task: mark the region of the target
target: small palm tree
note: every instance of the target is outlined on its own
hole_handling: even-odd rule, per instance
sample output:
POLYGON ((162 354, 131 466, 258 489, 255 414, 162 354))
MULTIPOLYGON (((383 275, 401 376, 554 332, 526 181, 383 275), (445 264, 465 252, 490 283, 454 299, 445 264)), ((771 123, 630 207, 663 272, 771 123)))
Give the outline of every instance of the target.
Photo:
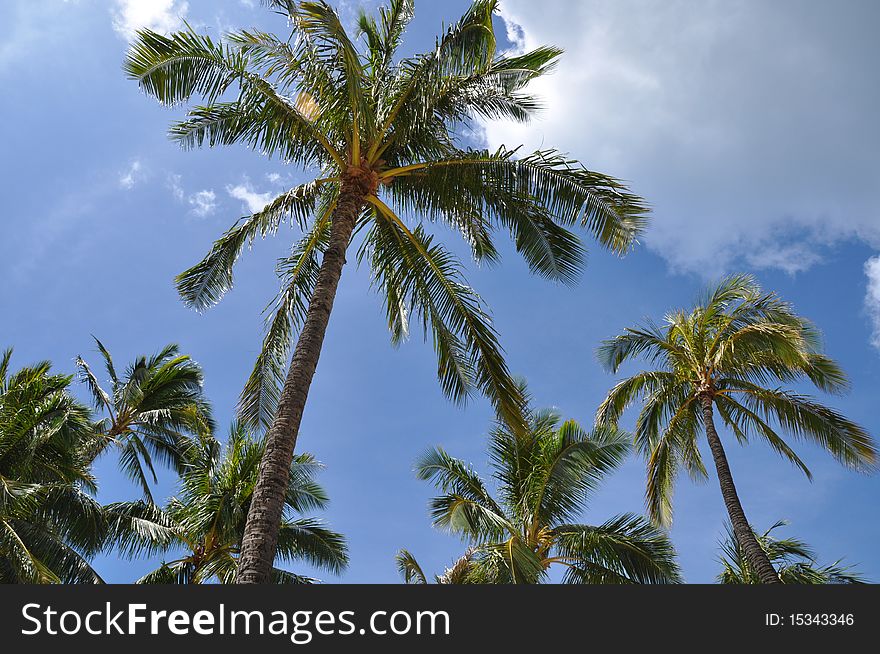
POLYGON ((262 350, 241 397, 239 418, 255 429, 259 423, 267 429, 266 457, 245 538, 240 582, 266 582, 272 564, 287 472, 348 251, 356 247, 358 261, 367 261, 384 302, 393 342, 405 340, 412 316, 432 339, 438 358, 438 373, 444 393, 460 402, 479 389, 508 420, 521 421, 521 400, 503 358, 497 335, 478 295, 465 283, 459 263, 424 226, 437 221, 465 238, 477 260, 492 262, 498 258, 492 232, 507 231, 533 271, 554 280, 573 281, 584 262, 581 241, 568 228, 582 226, 603 246, 621 255, 630 249, 645 225, 646 206, 617 180, 589 170, 552 149, 519 156, 510 149, 491 151, 464 147, 459 136, 473 118, 530 120, 541 104, 524 90, 529 82, 549 71, 561 50, 545 46, 516 57, 497 53, 493 19, 498 0, 478 0, 421 55, 401 59, 397 52, 414 11, 414 0, 393 0, 374 17, 361 15, 358 36, 349 36, 335 10, 325 2, 264 1, 289 19, 291 38, 279 38, 258 30, 237 31, 218 41, 189 30, 166 36, 142 30, 130 49, 124 68, 143 90, 165 104, 174 106, 200 96, 205 101, 171 129, 171 136, 185 147, 241 143, 307 171, 311 181, 289 189, 260 211, 237 222, 215 244, 203 261, 178 276, 178 288, 185 303, 202 311, 218 301, 233 283, 233 266, 246 246, 259 236, 274 235, 284 221, 303 232, 288 257, 278 262, 283 287, 272 307, 262 350), (300 332, 288 366, 295 332, 300 332))
MULTIPOLYGON (((241 425, 232 427, 225 449, 213 437, 203 437, 198 446, 190 450, 181 475, 179 495, 170 499, 164 509, 142 501, 109 505, 107 509, 111 520, 112 543, 127 556, 136 557, 161 553, 180 553, 178 558, 163 562, 160 567, 141 578, 137 583, 170 584, 199 584, 213 580, 230 584, 234 579, 247 512, 252 498, 264 446, 251 438, 241 425)), ((302 454, 294 458, 285 499, 285 514, 279 534, 278 559, 289 562, 303 560, 336 574, 348 564, 347 550, 343 536, 325 528, 317 519, 297 517, 292 514, 324 508, 328 501, 326 493, 313 479, 320 466, 310 455, 302 454)), ((313 579, 274 567, 271 578, 274 583, 314 583, 313 579)))
MULTIPOLYGON (((816 585, 823 584, 862 584, 867 582, 859 574, 846 567, 840 566, 841 560, 826 566, 818 565, 814 552, 803 542, 795 538, 778 539, 770 535, 772 531, 788 524, 784 521, 778 521, 761 535, 755 536, 776 570, 782 582, 786 584, 816 585)), ((724 584, 758 584, 762 582, 748 562, 731 529, 728 524, 726 537, 721 546, 722 554, 720 561, 723 567, 722 571, 718 576, 718 582, 724 584)))
POLYGON ((92 396, 95 407, 106 414, 99 424, 101 438, 98 454, 111 447, 118 451, 120 466, 127 476, 140 487, 146 499, 152 501, 150 482, 157 483, 154 458, 180 472, 185 452, 191 445, 193 436, 213 430, 210 408, 203 395, 202 369, 186 355, 180 355, 178 345, 168 344, 152 357, 140 356, 129 366, 122 378, 118 376, 110 353, 99 340, 95 339, 106 369, 110 384, 109 392, 104 390, 96 375, 81 356, 76 359, 81 381, 86 384, 92 396))
POLYGON ((597 411, 597 424, 616 425, 625 409, 639 400, 642 404, 635 431, 635 444, 647 460, 647 506, 651 517, 659 524, 670 523, 672 491, 677 472, 683 467, 696 479, 707 477, 698 445, 699 432, 704 429, 733 531, 750 565, 764 583, 779 583, 779 577, 747 522, 714 420, 715 413, 742 445, 752 436, 763 440, 810 477, 809 470, 778 432, 783 430, 798 440, 809 440, 830 452, 841 464, 863 471, 872 468, 877 451, 868 432, 833 409, 780 386, 804 379, 827 393, 844 391, 848 379, 836 363, 820 351, 820 338, 816 328, 773 293, 764 293, 752 276, 738 275, 726 278, 691 310, 668 313, 663 327, 651 323, 631 329, 601 345, 598 356, 605 367, 615 373, 625 361, 643 356, 655 367, 617 383, 597 411))
POLYGON ((103 510, 92 496, 96 489, 91 467, 95 445, 95 432, 88 407, 81 405, 69 393, 72 377, 52 373, 50 362, 42 362, 12 373, 9 369, 12 352, 11 348, 0 355, 0 583, 101 583, 101 579, 85 558, 99 549, 103 543, 105 526, 103 510))
MULTIPOLYGON (((629 435, 607 426, 586 433, 574 420, 563 422, 554 411, 527 412, 528 429, 514 428, 500 419, 489 435, 490 462, 498 488, 499 500, 494 499, 480 477, 471 467, 440 449, 431 449, 415 465, 418 478, 433 481, 443 493, 430 502, 434 526, 458 535, 473 547, 461 565, 459 578, 469 583, 539 583, 554 565, 564 568, 563 583, 581 584, 632 583, 676 583, 680 578, 673 548, 667 536, 639 516, 628 514, 617 516, 597 527, 573 522, 603 479, 622 462, 629 450, 629 435)), ((411 573, 424 578, 416 564, 411 573)))

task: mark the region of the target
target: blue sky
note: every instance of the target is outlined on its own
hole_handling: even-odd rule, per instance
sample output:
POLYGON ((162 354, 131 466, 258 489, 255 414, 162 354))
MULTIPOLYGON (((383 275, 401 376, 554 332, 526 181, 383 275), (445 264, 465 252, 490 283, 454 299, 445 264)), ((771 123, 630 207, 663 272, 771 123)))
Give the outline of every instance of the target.
MULTIPOLYGON (((556 74, 537 88, 548 104, 541 122, 528 127, 491 124, 474 137, 493 145, 557 146, 598 170, 627 179, 654 207, 654 224, 641 247, 622 261, 591 247, 588 268, 574 289, 532 277, 509 247, 495 268, 468 267, 468 278, 490 306, 512 370, 528 379, 535 401, 588 424, 614 378, 600 371, 593 352, 598 342, 626 326, 687 303, 708 280, 730 271, 751 271, 824 329, 827 349, 852 376, 853 392, 828 401, 878 434, 877 393, 880 382, 880 221, 874 196, 880 177, 880 132, 874 116, 880 91, 873 64, 880 54, 869 30, 880 18, 876 4, 780 2, 681 3, 579 2, 508 0, 498 24, 514 48, 552 41, 568 50, 556 74)), ((235 289, 204 316, 186 309, 178 300, 171 278, 199 259, 230 223, 304 176, 242 147, 184 152, 165 138, 168 123, 181 114, 150 101, 120 71, 128 33, 140 25, 173 30, 182 18, 210 34, 255 25, 283 32, 285 23, 252 1, 15 0, 0 7, 0 158, 5 202, 0 257, 1 346, 14 345, 18 365, 49 357, 59 370, 72 371, 76 354, 97 360, 89 334, 100 336, 119 362, 175 341, 205 368, 206 389, 222 425, 227 423, 261 341, 261 311, 275 291, 274 263, 296 236, 283 230, 275 240, 257 243, 238 264, 235 289)), ((315 453, 327 466, 321 477, 333 501, 324 518, 349 538, 353 561, 344 582, 395 582, 394 553, 402 546, 414 552, 426 570, 440 571, 463 550, 457 539, 431 529, 426 506, 432 489, 412 476, 412 461, 428 446, 437 445, 485 470, 484 437, 492 415, 482 399, 460 410, 445 400, 436 381, 433 351, 416 336, 397 350, 390 346, 380 302, 370 289, 367 273, 351 265, 346 269, 297 447, 315 453)), ((747 513, 757 527, 788 518, 788 532, 813 544, 824 562, 844 556, 871 579, 880 581, 880 524, 874 517, 880 478, 850 473, 811 446, 797 446, 816 476, 812 483, 760 444, 744 450, 731 443, 728 455, 747 513)), ((674 537, 688 581, 711 582, 725 512, 714 479, 696 487, 684 477, 677 487, 674 537)), ((634 458, 607 482, 583 517, 588 523, 642 508, 643 466, 634 458)), ((407 47, 430 46, 441 23, 458 17, 465 2, 419 2, 407 47)), ((98 463, 102 501, 137 496, 109 456, 98 463)), ((132 581, 156 562, 120 562, 109 556, 96 562, 107 581, 132 581)), ((358 3, 344 2, 340 12, 350 20, 358 3)), ((172 492, 166 476, 160 494, 172 492)))

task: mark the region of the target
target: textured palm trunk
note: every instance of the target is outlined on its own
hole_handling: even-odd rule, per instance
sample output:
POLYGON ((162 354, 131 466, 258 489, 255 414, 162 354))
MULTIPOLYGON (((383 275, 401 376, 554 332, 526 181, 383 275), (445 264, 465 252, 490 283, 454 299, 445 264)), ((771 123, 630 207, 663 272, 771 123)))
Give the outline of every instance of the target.
POLYGON ((725 452, 714 425, 713 414, 713 401, 711 395, 705 394, 701 398, 704 425, 710 449, 712 453, 722 494, 736 539, 752 569, 756 572, 761 582, 767 584, 782 583, 767 555, 758 542, 749 524, 737 493, 725 452))
POLYGON ((266 445, 245 527, 238 567, 236 582, 242 584, 268 583, 273 565, 291 463, 298 433, 309 390, 318 362, 350 239, 363 206, 365 194, 363 188, 347 189, 344 185, 332 217, 331 232, 327 249, 324 254, 305 320, 297 342, 273 422, 266 435, 266 445))

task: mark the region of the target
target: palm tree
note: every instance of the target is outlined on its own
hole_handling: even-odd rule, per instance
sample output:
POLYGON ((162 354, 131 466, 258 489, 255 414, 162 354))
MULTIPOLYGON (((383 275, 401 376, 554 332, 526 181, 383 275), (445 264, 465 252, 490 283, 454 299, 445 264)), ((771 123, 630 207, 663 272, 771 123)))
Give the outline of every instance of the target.
POLYGON ((825 392, 843 392, 848 378, 834 361, 822 353, 818 330, 775 294, 763 292, 755 280, 746 274, 725 278, 691 310, 668 313, 662 327, 652 323, 626 331, 601 345, 598 356, 605 367, 615 373, 625 361, 643 356, 655 367, 617 383, 602 403, 597 414, 597 424, 616 425, 625 409, 636 401, 643 402, 635 431, 635 444, 647 460, 647 505, 651 518, 661 525, 670 523, 672 491, 677 471, 683 466, 694 479, 708 476, 697 444, 701 426, 705 431, 732 528, 749 564, 764 583, 779 583, 778 575, 752 532, 741 505, 723 446, 714 424, 714 412, 742 445, 751 437, 761 438, 810 477, 809 469, 777 432, 784 431, 796 439, 810 441, 829 451, 839 462, 858 471, 872 468, 877 451, 868 432, 836 411, 781 386, 806 379, 825 392))
POLYGON ((508 231, 534 273, 571 283, 583 264, 583 247, 570 227, 581 224, 604 247, 623 255, 645 227, 647 208, 617 180, 589 170, 552 149, 517 157, 516 150, 490 151, 463 147, 459 135, 473 118, 529 120, 540 106, 524 89, 529 82, 550 70, 561 50, 545 46, 519 56, 498 55, 492 19, 498 0, 478 0, 421 55, 401 59, 396 52, 414 12, 413 0, 393 0, 374 17, 360 16, 358 38, 350 37, 333 8, 325 2, 264 1, 289 18, 291 38, 279 38, 258 30, 237 31, 218 41, 189 30, 166 36, 141 30, 127 55, 125 69, 144 91, 167 105, 179 105, 198 95, 204 102, 171 128, 171 137, 187 148, 241 143, 303 169, 314 179, 284 192, 260 211, 237 222, 214 245, 203 261, 178 276, 178 289, 185 303, 201 311, 216 303, 233 283, 233 265, 253 239, 273 235, 286 220, 305 234, 278 265, 283 287, 272 306, 262 350, 240 400, 239 418, 254 429, 260 423, 267 429, 266 455, 244 541, 239 581, 266 582, 271 568, 286 479, 311 381, 315 372, 342 270, 356 234, 360 237, 356 258, 368 263, 385 306, 393 343, 405 340, 413 314, 436 349, 441 387, 457 402, 480 390, 509 421, 521 420, 521 401, 503 358, 497 335, 479 297, 466 285, 459 263, 422 224, 439 222, 464 236, 477 261, 493 262, 499 257, 491 236, 498 227, 508 231), (288 367, 289 354, 295 332, 298 338, 288 367))
POLYGON ((127 476, 140 487, 146 499, 152 501, 149 478, 157 482, 153 460, 157 459, 179 472, 186 449, 191 446, 193 436, 213 430, 210 408, 203 395, 203 380, 201 368, 186 355, 180 355, 178 345, 170 344, 151 357, 140 356, 126 370, 122 378, 118 377, 111 355, 99 340, 95 339, 109 378, 110 390, 105 391, 97 377, 81 356, 76 359, 81 381, 88 387, 96 409, 107 414, 98 425, 102 437, 98 453, 111 446, 118 451, 120 466, 127 476))
MULTIPOLYGON (((433 481, 443 494, 430 501, 434 526, 461 536, 473 549, 460 564, 458 579, 467 583, 538 583, 546 579, 549 569, 555 565, 564 568, 563 584, 676 583, 680 578, 673 548, 667 536, 641 517, 630 514, 619 515, 596 527, 572 522, 582 511, 604 477, 620 464, 629 451, 629 435, 607 426, 587 433, 572 419, 563 423, 557 413, 547 410, 527 413, 528 428, 514 428, 500 419, 489 435, 490 464, 498 487, 498 500, 494 499, 482 479, 471 467, 438 448, 430 450, 415 464, 418 478, 433 481)), ((419 566, 402 567, 414 558, 403 556, 409 560, 398 559, 399 568, 412 579, 425 578, 419 566)))
POLYGON ((103 583, 85 558, 99 549, 103 543, 105 525, 102 508, 91 495, 96 489, 91 470, 95 441, 95 433, 88 407, 81 405, 68 393, 72 377, 51 373, 51 363, 44 361, 12 373, 9 368, 12 352, 11 348, 0 355, 0 583, 103 583))
MULTIPOLYGON (((214 438, 205 436, 191 452, 180 479, 180 492, 162 508, 142 501, 114 504, 107 507, 111 520, 112 541, 126 556, 135 557, 160 553, 178 556, 141 578, 137 583, 182 584, 198 584, 214 580, 224 583, 233 583, 247 513, 256 483, 263 445, 253 440, 242 425, 234 425, 224 450, 214 438)), ((326 493, 313 479, 320 466, 310 455, 302 454, 294 458, 285 499, 285 513, 279 533, 278 557, 285 561, 303 560, 337 574, 347 566, 348 558, 344 537, 326 528, 315 518, 292 517, 296 513, 325 508, 328 501, 326 493)), ((275 583, 314 583, 313 579, 274 567, 270 579, 275 583)))
MULTIPOLYGON (((776 570, 782 582, 788 584, 816 585, 821 584, 862 584, 867 582, 857 573, 840 565, 841 561, 825 566, 818 565, 814 552, 803 542, 795 538, 778 539, 770 535, 772 531, 788 524, 784 521, 778 521, 761 535, 755 536, 776 570)), ((718 582, 724 584, 757 584, 762 583, 746 559, 729 525, 726 526, 726 539, 721 544, 722 555, 720 561, 723 567, 722 571, 718 576, 718 582)))

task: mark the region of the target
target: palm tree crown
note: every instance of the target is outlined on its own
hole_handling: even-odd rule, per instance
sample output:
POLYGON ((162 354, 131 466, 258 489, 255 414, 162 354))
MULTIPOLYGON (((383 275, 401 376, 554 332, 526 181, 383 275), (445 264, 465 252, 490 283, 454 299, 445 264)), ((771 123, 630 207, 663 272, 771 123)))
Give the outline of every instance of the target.
MULTIPOLYGON (((181 475, 178 495, 170 499, 164 508, 143 502, 118 503, 108 506, 115 546, 128 556, 143 556, 158 553, 180 554, 144 577, 137 583, 205 583, 211 580, 227 583, 233 582, 243 532, 263 449, 240 425, 234 425, 224 449, 213 437, 203 437, 199 445, 190 450, 181 475)), ((334 573, 342 571, 349 562, 344 537, 324 527, 317 519, 294 516, 308 511, 325 508, 328 502, 327 494, 313 479, 321 466, 308 454, 297 455, 292 465, 289 484, 285 500, 286 512, 279 534, 278 559, 287 562, 301 560, 334 573)), ((314 579, 275 567, 271 580, 276 583, 314 583, 314 579)))
POLYGON ((413 227, 406 217, 441 222, 465 237, 478 261, 498 259, 491 235, 498 226, 508 231, 533 270, 550 278, 571 282, 582 265, 582 245, 568 227, 583 224, 605 248, 626 253, 645 224, 646 207, 617 180, 591 171, 551 149, 517 157, 513 151, 462 149, 454 135, 473 117, 530 120, 540 104, 523 89, 531 80, 549 71, 561 50, 545 46, 517 57, 497 54, 492 19, 497 0, 479 0, 440 36, 429 53, 401 59, 396 54, 414 9, 412 0, 394 0, 375 17, 360 16, 358 39, 347 34, 336 12, 327 2, 266 1, 289 18, 294 34, 288 40, 257 30, 234 31, 219 42, 190 30, 166 36, 142 30, 129 52, 125 70, 148 93, 164 104, 177 105, 199 95, 206 103, 190 109, 188 118, 172 126, 170 136, 185 147, 241 143, 317 175, 313 180, 288 190, 260 211, 240 220, 215 243, 206 259, 177 278, 183 301, 201 311, 219 300, 232 284, 232 268, 244 248, 258 236, 273 235, 285 221, 305 233, 278 267, 283 283, 270 316, 262 351, 242 397, 240 418, 252 426, 273 420, 293 334, 302 325, 314 291, 322 253, 327 254, 333 223, 341 224, 343 209, 354 211, 344 239, 347 245, 352 232, 363 232, 357 258, 369 263, 385 305, 393 341, 405 339, 412 315, 431 336, 439 358, 439 374, 444 391, 457 400, 464 400, 475 387, 483 390, 502 412, 517 413, 516 387, 508 375, 494 331, 477 295, 464 282, 458 262, 419 222, 413 227))
MULTIPOLYGON (((815 554, 810 547, 800 540, 793 538, 778 539, 770 534, 774 531, 786 525, 786 521, 778 521, 762 534, 756 536, 758 541, 767 554, 778 573, 783 583, 808 585, 829 584, 859 584, 866 583, 864 579, 850 568, 843 567, 840 561, 824 566, 817 563, 815 554)), ((719 583, 728 584, 759 584, 760 579, 748 562, 732 531, 728 524, 726 537, 722 544, 720 561, 723 567, 722 571, 718 576, 719 583)))
MULTIPOLYGON (((604 477, 619 465, 629 451, 629 435, 607 426, 586 433, 574 420, 563 422, 554 411, 528 411, 528 430, 513 429, 500 420, 489 435, 490 464, 499 489, 497 501, 474 469, 440 449, 429 450, 416 464, 418 478, 433 481, 443 493, 430 502, 435 526, 462 536, 474 549, 452 568, 461 568, 457 583, 536 583, 545 579, 551 566, 558 565, 564 570, 563 583, 669 583, 681 580, 669 538, 641 517, 629 514, 617 516, 597 527, 574 522, 604 477)), ((424 580, 424 575, 405 550, 398 559, 399 569, 412 580, 424 580)))
POLYGON ((131 480, 138 484, 146 498, 151 501, 150 480, 157 482, 154 458, 180 472, 185 452, 191 445, 193 436, 212 431, 213 425, 210 408, 203 394, 203 380, 201 368, 186 355, 180 355, 178 345, 168 344, 154 355, 138 357, 126 370, 123 376, 119 377, 110 354, 101 342, 95 339, 109 378, 110 388, 107 392, 82 356, 77 358, 81 381, 87 385, 96 408, 106 414, 98 426, 102 436, 99 452, 111 446, 118 451, 121 468, 131 480))
MULTIPOLYGON (((811 472, 778 432, 818 444, 846 466, 859 470, 871 469, 875 460, 875 447, 869 434, 860 426, 811 398, 788 390, 784 386, 804 379, 827 393, 844 391, 848 380, 838 365, 821 351, 818 330, 773 293, 765 293, 751 276, 738 275, 725 278, 691 310, 668 313, 662 326, 651 323, 628 330, 601 345, 598 356, 605 367, 615 373, 625 361, 643 357, 654 367, 619 382, 609 393, 597 412, 597 424, 616 425, 627 406, 641 401, 634 437, 637 448, 647 459, 647 508, 652 519, 665 525, 671 520, 673 484, 680 467, 699 479, 707 476, 698 444, 701 427, 705 430, 734 529, 748 553, 763 557, 740 506, 724 451, 713 424, 714 412, 742 445, 754 437, 762 440, 809 476, 811 472)), ((768 578, 773 578, 772 569, 765 568, 768 578)))
POLYGON ((84 558, 102 547, 105 527, 102 508, 92 497, 97 487, 90 469, 97 443, 88 407, 81 405, 69 393, 71 377, 52 373, 50 362, 42 362, 13 373, 9 369, 12 350, 6 350, 0 357, 0 583, 101 583, 101 579, 84 558))

